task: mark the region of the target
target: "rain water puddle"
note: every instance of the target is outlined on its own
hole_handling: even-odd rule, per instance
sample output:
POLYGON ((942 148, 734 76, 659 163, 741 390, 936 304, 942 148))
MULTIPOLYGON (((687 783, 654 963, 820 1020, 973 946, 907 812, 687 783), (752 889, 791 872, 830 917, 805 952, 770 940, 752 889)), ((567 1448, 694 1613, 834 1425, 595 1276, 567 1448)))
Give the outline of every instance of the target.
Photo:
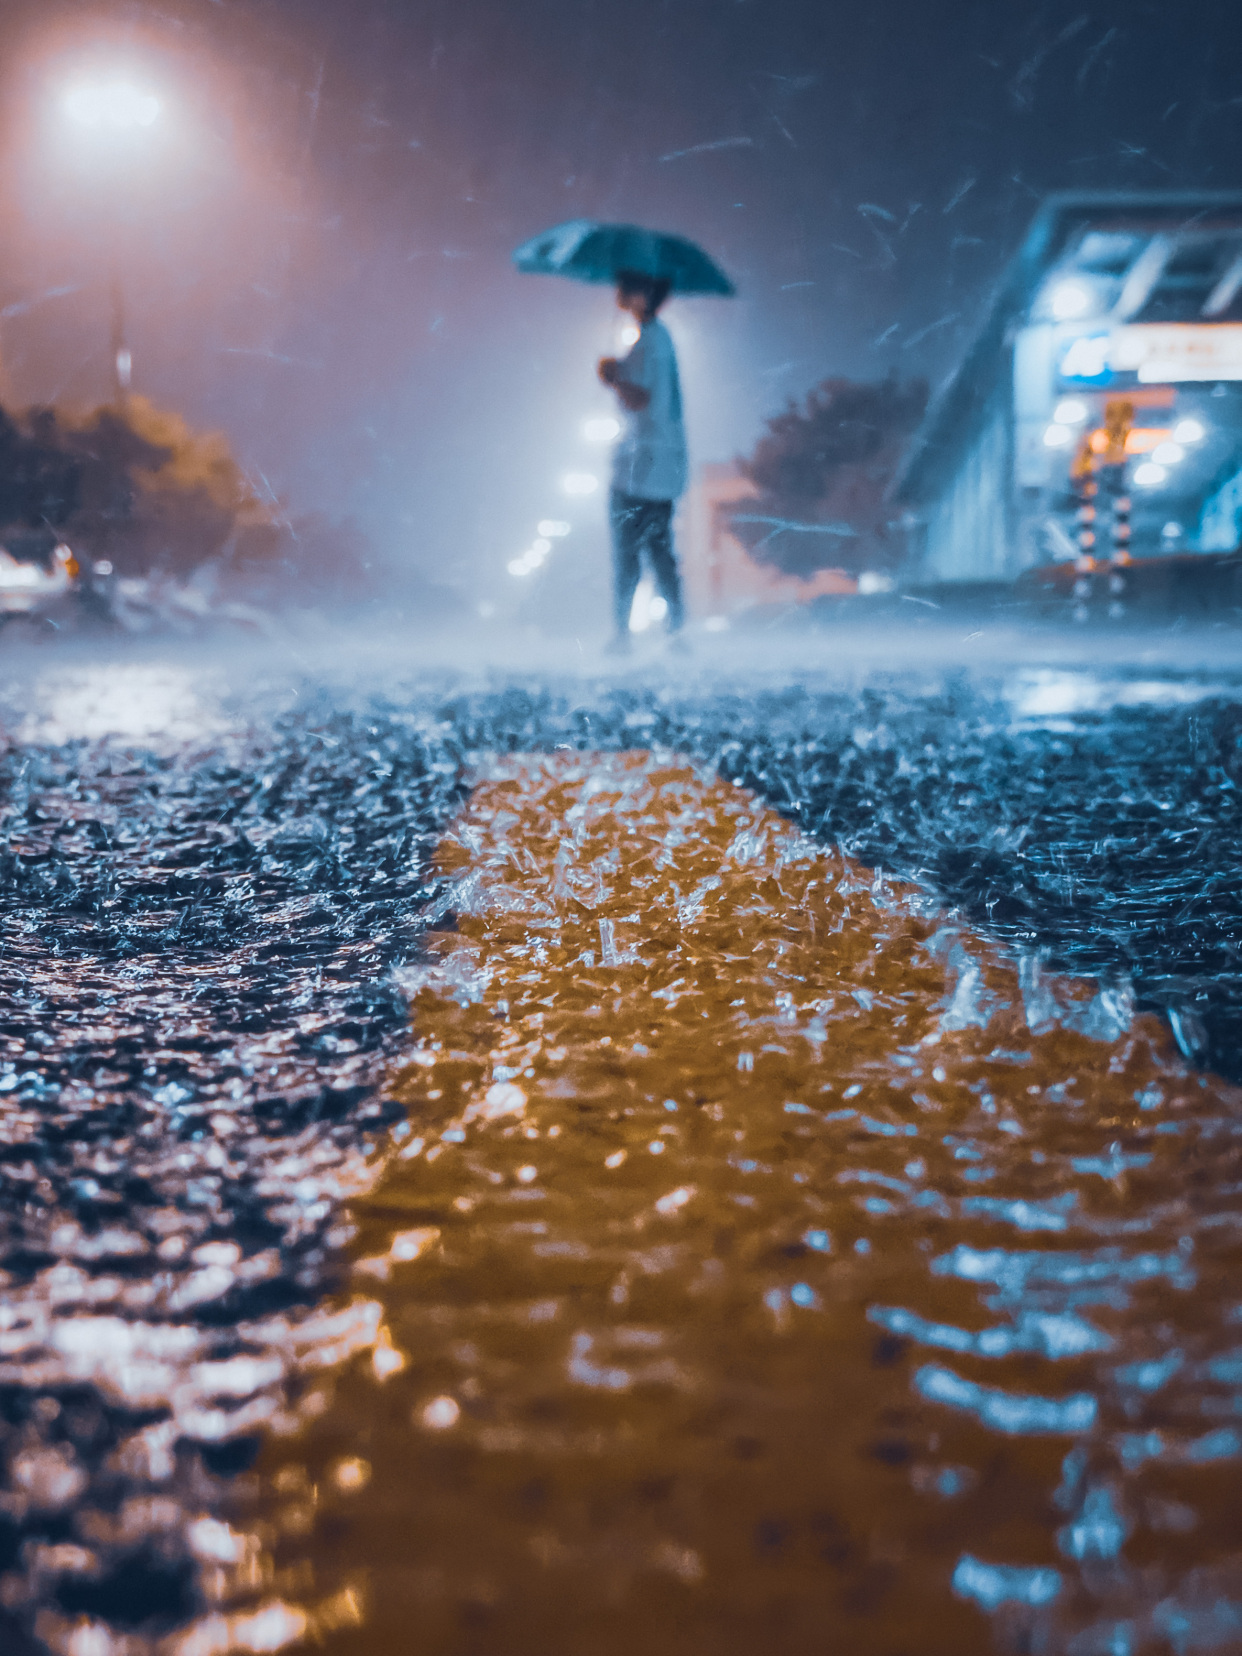
MULTIPOLYGON (((262 731, 159 757, 110 743, 10 750, 5 972, 11 1009, 0 1105, 4 1137, 0 1596, 10 1647, 85 1656, 216 1656, 317 1642, 336 1652, 822 1650, 827 1631, 855 1651, 1223 1651, 1242 1641, 1242 1538, 1232 1490, 1242 1449, 1242 1325, 1236 1289, 1237 1092, 1186 1065, 1168 1023, 1140 1011, 1121 970, 1099 985, 1053 975, 1032 946, 1007 955, 927 891, 875 867, 913 868, 920 821, 930 859, 972 818, 976 866, 996 802, 977 779, 1017 773, 1041 737, 960 724, 957 750, 916 740, 958 716, 925 700, 677 706, 661 695, 602 695, 576 708, 525 693, 433 702, 435 715, 310 709, 262 731), (865 862, 813 844, 723 771, 831 839, 835 822, 901 853, 865 862), (462 815, 461 760, 487 746, 592 748, 488 763, 462 815)), ((1110 781, 1146 809, 1159 785, 1197 820, 1201 879, 1225 879, 1234 728, 1227 705, 1185 737, 1201 774, 1114 718, 1110 781)), ((1142 856, 1116 884, 1156 938, 1162 892, 1142 856)), ((1218 946, 1191 922, 1138 949, 1139 961, 1218 946)), ((1070 768, 1047 745, 1043 810, 1071 816, 1070 768)), ((1069 906, 1048 929, 1065 953, 1092 929, 1069 906)), ((1047 925, 1026 869, 1009 882, 1047 925)), ((1109 915, 1098 879, 1082 906, 1109 915)))

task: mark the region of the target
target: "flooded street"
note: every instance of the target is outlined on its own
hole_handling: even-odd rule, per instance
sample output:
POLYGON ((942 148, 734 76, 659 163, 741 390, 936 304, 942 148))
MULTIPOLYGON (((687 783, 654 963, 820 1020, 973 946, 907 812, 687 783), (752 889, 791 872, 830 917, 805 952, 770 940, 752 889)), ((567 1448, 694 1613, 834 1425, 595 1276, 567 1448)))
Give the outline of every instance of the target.
POLYGON ((753 1651, 1130 1655, 1242 1649, 1242 1301, 1237 1293, 1239 1145, 1237 689, 1227 673, 1021 665, 974 676, 821 667, 789 681, 730 663, 691 679, 412 676, 348 684, 272 670, 245 681, 146 667, 102 713, 87 668, 6 686, 5 977, 11 1008, 2 1070, 0 1632, 21 1656, 206 1656, 305 1648, 350 1655, 753 1651))
POLYGON ((1239 5, 753 1, 3 0, 0 31, 0 1656, 1242 1656, 1242 182, 1239 5))

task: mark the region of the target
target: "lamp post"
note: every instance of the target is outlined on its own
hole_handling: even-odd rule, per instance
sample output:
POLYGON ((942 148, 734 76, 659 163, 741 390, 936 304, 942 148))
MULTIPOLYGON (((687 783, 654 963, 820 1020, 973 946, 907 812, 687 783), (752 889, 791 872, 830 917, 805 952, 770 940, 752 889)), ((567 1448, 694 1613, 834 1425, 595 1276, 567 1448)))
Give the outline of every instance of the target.
MULTIPOLYGON (((99 151, 122 149, 158 122, 162 106, 156 94, 125 79, 77 82, 64 93, 62 108, 66 121, 99 151)), ((132 385, 132 353, 128 340, 124 292, 115 252, 111 282, 111 359, 114 399, 118 407, 124 407, 132 385)))

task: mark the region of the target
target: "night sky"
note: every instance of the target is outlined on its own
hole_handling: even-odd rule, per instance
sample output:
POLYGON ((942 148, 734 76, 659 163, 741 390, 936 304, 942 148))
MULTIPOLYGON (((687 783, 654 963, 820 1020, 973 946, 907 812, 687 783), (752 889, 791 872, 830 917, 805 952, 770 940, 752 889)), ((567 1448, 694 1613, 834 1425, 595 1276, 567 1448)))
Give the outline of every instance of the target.
POLYGON ((137 387, 194 419, 226 428, 242 461, 291 504, 361 521, 384 558, 469 587, 519 549, 532 521, 556 506, 555 480, 582 459, 577 428, 602 402, 591 371, 614 326, 607 291, 516 276, 506 262, 512 246, 545 225, 578 215, 641 220, 698 237, 737 279, 741 298, 670 306, 682 350, 694 455, 722 459, 751 446, 764 417, 829 373, 941 377, 954 363, 1040 197, 1049 189, 1242 186, 1242 12, 1235 0, 1041 5, 892 0, 837 7, 814 0, 176 0, 146 6, 7 0, 0 25, 4 59, 0 354, 9 399, 93 402, 106 394, 107 274, 115 267, 129 297, 137 387), (122 178, 65 153, 55 116, 55 89, 92 62, 124 60, 150 77, 169 111, 163 151, 122 178))

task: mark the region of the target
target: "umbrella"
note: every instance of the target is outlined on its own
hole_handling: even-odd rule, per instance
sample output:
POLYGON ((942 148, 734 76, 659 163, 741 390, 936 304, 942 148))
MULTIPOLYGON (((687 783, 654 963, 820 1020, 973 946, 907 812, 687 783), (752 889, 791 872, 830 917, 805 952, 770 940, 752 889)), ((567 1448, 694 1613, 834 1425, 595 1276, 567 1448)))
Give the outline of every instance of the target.
POLYGON ((536 235, 513 253, 513 263, 523 273, 560 275, 588 283, 613 284, 621 271, 632 271, 648 277, 668 280, 675 294, 732 296, 736 289, 724 273, 700 247, 685 238, 630 225, 601 223, 584 219, 570 221, 536 235))

